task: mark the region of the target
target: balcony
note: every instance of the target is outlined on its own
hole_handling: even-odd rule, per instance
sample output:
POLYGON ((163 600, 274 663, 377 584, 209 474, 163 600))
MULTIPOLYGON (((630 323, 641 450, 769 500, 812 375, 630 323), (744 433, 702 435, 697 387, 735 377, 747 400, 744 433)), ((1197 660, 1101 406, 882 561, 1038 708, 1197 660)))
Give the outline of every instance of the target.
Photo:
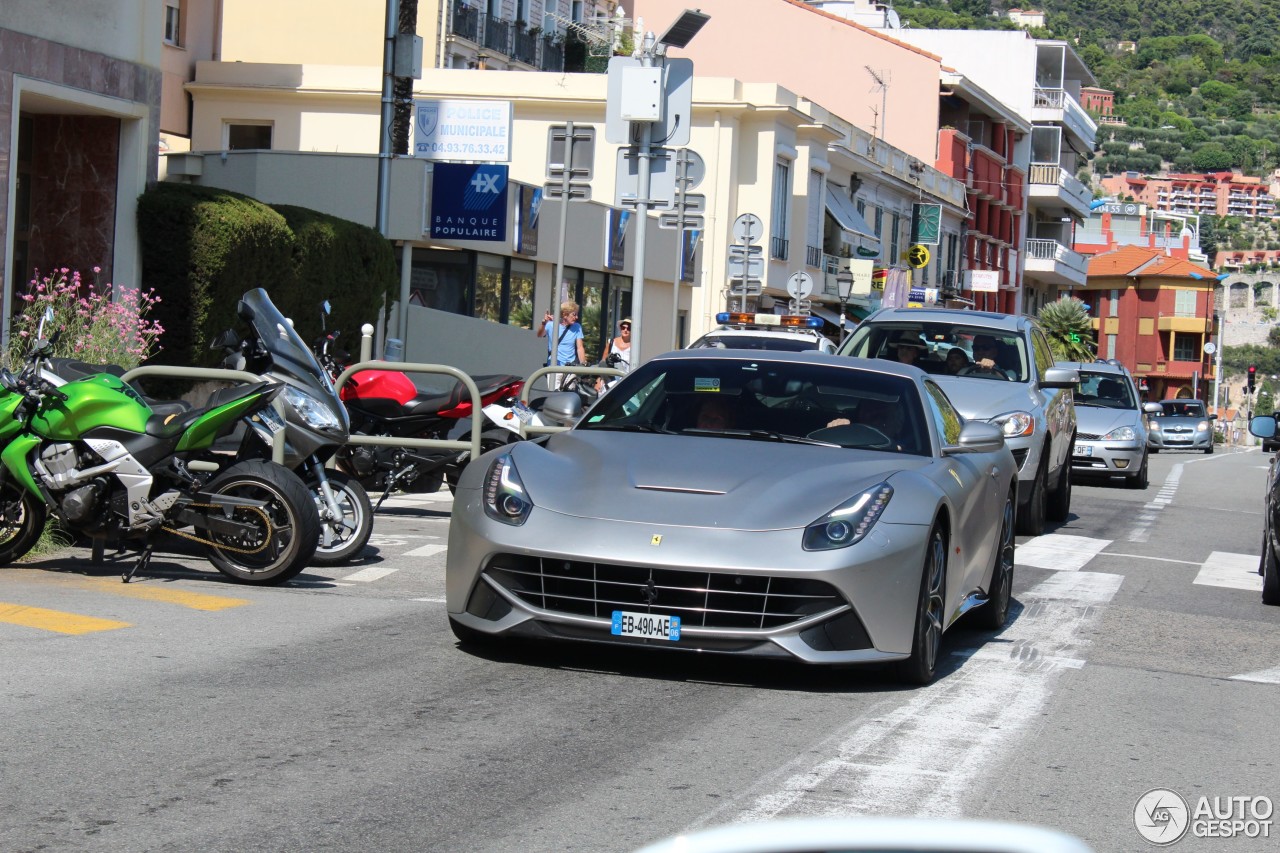
POLYGON ((816 268, 821 267, 824 256, 821 247, 813 246, 806 246, 806 266, 816 268))
POLYGON ((784 261, 789 259, 789 240, 778 236, 772 236, 770 246, 771 258, 784 261))
POLYGON ((464 38, 479 45, 479 14, 477 10, 461 3, 456 3, 453 8, 452 15, 451 33, 457 37, 464 38))
POLYGON ((555 41, 553 37, 543 36, 541 45, 542 53, 540 67, 543 71, 559 72, 564 70, 564 48, 555 41))
POLYGON ((1037 85, 1033 104, 1032 123, 1059 123, 1082 144, 1092 149, 1096 141, 1097 125, 1088 114, 1066 90, 1058 88, 1042 88, 1037 85))
POLYGON ((1087 262, 1084 256, 1051 239, 1029 238, 1023 243, 1026 259, 1025 271, 1028 276, 1057 286, 1082 286, 1086 283, 1087 273, 1087 262))
POLYGON ((1030 166, 1029 182, 1030 186, 1030 200, 1040 209, 1054 208, 1072 212, 1081 218, 1089 217, 1092 194, 1083 183, 1056 164, 1034 164, 1030 166))
POLYGON ((1191 316, 1163 315, 1157 318, 1157 327, 1159 331, 1169 331, 1183 333, 1197 333, 1204 334, 1207 328, 1211 328, 1211 321, 1203 317, 1191 316))
POLYGON ((527 65, 536 66, 537 62, 537 54, 538 38, 521 27, 517 27, 514 35, 512 49, 512 58, 527 65))
POLYGON ((483 47, 510 56, 510 35, 511 23, 492 16, 486 16, 483 38, 483 47))

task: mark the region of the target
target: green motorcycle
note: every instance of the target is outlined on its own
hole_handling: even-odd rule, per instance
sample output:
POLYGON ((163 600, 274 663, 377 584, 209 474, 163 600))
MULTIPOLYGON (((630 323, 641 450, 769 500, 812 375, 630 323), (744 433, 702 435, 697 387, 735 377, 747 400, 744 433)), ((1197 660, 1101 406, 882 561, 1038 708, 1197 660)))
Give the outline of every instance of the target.
POLYGON ((241 461, 205 480, 187 468, 186 460, 196 458, 241 419, 248 419, 259 432, 277 432, 285 427, 269 404, 284 386, 273 382, 247 385, 214 406, 166 416, 155 414, 132 387, 107 373, 56 386, 41 376, 37 366, 52 348, 49 341, 39 339, 18 376, 0 367, 0 566, 11 564, 36 545, 49 514, 70 530, 101 541, 137 542, 142 556, 123 577, 126 582, 149 565, 155 536, 166 531, 202 544, 212 565, 235 581, 260 585, 281 583, 300 573, 316 551, 320 530, 316 505, 299 477, 281 466, 263 460, 241 461))

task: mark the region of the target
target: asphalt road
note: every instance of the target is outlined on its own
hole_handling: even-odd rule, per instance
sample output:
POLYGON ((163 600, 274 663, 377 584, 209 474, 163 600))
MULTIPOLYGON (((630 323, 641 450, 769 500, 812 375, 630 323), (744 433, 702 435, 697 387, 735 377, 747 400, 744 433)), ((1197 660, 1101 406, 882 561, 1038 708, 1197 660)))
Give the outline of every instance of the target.
MULTIPOLYGON (((1103 852, 1144 849, 1133 819, 1138 798, 1155 787, 1178 792, 1194 810, 1198 796, 1280 798, 1280 736, 1273 723, 1280 690, 1280 609, 1261 605, 1256 574, 1266 457, 1256 451, 1152 456, 1150 489, 1139 492, 1112 485, 1076 485, 1072 520, 1033 540, 1020 539, 1012 619, 999 637, 959 628, 947 634, 945 671, 928 689, 902 689, 874 670, 828 670, 681 655, 535 646, 482 654, 459 648, 448 628, 442 600, 448 493, 397 500, 380 518, 367 560, 343 570, 306 573, 284 588, 233 585, 183 548, 157 557, 146 577, 122 585, 118 565, 93 566, 78 548, 4 573, 0 594, 1 713, 0 850, 315 850, 628 851, 677 832, 739 821, 793 816, 871 814, 981 817, 1031 822, 1068 831, 1103 852)), ((1276 842, 1186 837, 1178 850, 1256 850, 1276 842)))

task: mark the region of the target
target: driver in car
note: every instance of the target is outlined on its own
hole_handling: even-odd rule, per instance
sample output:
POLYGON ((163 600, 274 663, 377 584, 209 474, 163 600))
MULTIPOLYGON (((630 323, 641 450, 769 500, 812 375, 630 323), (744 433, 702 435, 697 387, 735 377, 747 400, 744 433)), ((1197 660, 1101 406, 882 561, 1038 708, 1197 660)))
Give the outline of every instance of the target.
POLYGON ((965 375, 984 374, 997 375, 1009 380, 1012 373, 998 364, 999 348, 995 339, 987 335, 976 335, 973 340, 972 347, 974 360, 972 365, 965 371, 965 375))

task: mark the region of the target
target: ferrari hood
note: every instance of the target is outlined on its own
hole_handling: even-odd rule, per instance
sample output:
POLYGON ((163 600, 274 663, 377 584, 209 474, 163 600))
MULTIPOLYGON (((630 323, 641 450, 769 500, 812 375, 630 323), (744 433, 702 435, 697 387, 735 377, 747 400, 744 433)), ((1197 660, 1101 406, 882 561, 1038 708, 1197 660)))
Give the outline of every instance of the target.
POLYGON ((965 419, 984 420, 1012 411, 1033 408, 1038 405, 1032 386, 1022 383, 983 378, 936 376, 935 380, 965 419))
POLYGON ((928 457, 740 439, 573 430, 554 436, 543 447, 525 441, 512 445, 511 452, 527 493, 537 507, 573 516, 660 525, 712 527, 724 529, 763 530, 804 527, 865 488, 890 477, 896 472, 932 464, 928 457))

